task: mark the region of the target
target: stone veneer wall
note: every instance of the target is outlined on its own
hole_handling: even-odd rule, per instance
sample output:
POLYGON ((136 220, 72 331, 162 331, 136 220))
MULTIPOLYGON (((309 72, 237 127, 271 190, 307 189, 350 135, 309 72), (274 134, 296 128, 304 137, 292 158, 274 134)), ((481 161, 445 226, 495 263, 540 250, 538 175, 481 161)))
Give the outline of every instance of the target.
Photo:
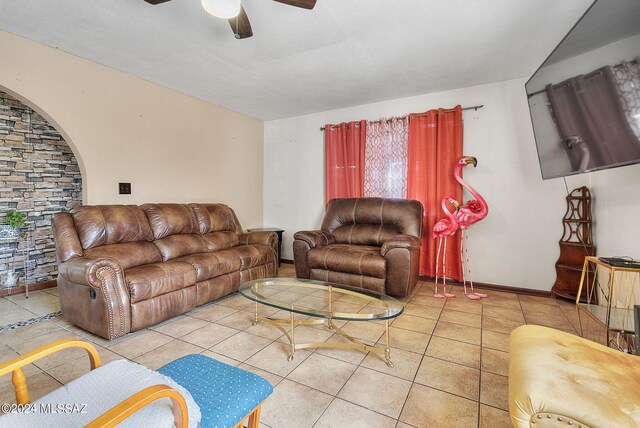
MULTIPOLYGON (((70 148, 58 131, 36 112, 4 92, 0 92, 0 224, 4 223, 4 214, 9 210, 16 210, 26 213, 28 218, 30 241, 28 282, 32 283, 55 279, 57 272, 57 267, 51 222, 53 215, 57 212, 69 210, 82 202, 82 179, 77 161, 70 148)), ((21 286, 24 282, 23 259, 21 253, 15 251, 17 243, 0 242, 0 272, 4 273, 13 266, 19 273, 21 286)))

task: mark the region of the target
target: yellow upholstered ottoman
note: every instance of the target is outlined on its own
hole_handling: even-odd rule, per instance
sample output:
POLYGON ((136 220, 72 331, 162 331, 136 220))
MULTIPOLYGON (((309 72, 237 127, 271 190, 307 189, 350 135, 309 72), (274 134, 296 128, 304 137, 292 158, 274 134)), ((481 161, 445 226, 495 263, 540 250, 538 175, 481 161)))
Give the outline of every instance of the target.
POLYGON ((572 426, 589 428, 640 427, 640 357, 629 355, 568 333, 540 326, 527 325, 516 328, 511 334, 509 348, 509 406, 511 421, 515 427, 565 427, 572 426))

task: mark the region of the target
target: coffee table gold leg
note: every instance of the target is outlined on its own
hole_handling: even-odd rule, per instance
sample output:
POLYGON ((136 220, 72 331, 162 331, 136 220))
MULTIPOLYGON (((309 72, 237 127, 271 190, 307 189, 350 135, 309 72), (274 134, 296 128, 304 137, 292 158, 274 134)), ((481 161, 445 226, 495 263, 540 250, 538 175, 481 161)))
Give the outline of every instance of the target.
POLYGON ((392 367, 393 368, 394 366, 390 359, 389 335, 389 334, 389 319, 385 320, 385 360, 388 367, 392 367))
POLYGON ((328 319, 327 324, 327 328, 330 330, 334 330, 335 328, 335 327, 331 319, 328 319))
POLYGON ((258 324, 259 321, 258 316, 258 303, 256 300, 255 305, 255 317, 253 322, 252 325, 254 325, 258 324))
POLYGON ((295 347, 294 326, 294 313, 290 312, 291 327, 290 336, 291 340, 290 349, 290 354, 288 357, 288 361, 292 361, 295 351, 295 347))

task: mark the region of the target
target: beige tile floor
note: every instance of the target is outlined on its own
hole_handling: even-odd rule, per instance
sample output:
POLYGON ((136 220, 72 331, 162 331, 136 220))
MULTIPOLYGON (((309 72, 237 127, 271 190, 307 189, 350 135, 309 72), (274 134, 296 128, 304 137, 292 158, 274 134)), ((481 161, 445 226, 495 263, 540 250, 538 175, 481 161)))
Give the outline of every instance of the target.
MULTIPOLYGON (((459 297, 446 301, 432 298, 433 284, 421 281, 414 294, 405 300, 405 312, 392 323, 391 331, 393 368, 387 367, 379 355, 352 350, 317 349, 297 351, 292 362, 287 361, 284 335, 269 325, 251 325, 253 304, 238 294, 232 295, 150 328, 110 341, 87 333, 70 324, 62 317, 0 333, 0 362, 44 344, 66 337, 83 337, 96 345, 104 362, 125 357, 154 369, 188 353, 201 353, 256 373, 268 379, 276 388, 263 407, 261 426, 275 428, 298 427, 509 427, 507 395, 508 339, 510 331, 521 324, 540 324, 575 333, 578 324, 574 304, 566 301, 501 292, 489 292, 491 298, 480 301, 468 301, 456 286, 453 291, 459 297)), ((83 350, 65 350, 25 369, 33 400, 88 371, 89 365, 83 350)), ((20 295, 0 299, 0 326, 59 310, 56 288, 30 293, 29 300, 20 295)), ((352 323, 342 326, 352 335, 370 343, 381 343, 384 328, 377 323, 352 323)), ((340 340, 331 332, 316 328, 301 326, 295 329, 299 341, 340 340)), ((5 375, 0 381, 0 402, 15 402, 10 377, 5 375)), ((292 265, 282 265, 280 276, 294 276, 292 265)))

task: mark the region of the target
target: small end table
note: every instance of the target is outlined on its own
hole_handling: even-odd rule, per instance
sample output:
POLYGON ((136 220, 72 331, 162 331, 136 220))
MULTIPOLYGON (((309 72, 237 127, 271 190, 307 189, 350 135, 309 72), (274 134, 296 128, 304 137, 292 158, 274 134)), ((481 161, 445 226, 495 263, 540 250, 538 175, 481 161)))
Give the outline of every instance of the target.
POLYGON ((275 232, 277 234, 278 238, 278 248, 277 252, 278 260, 278 265, 280 268, 281 262, 281 250, 282 246, 283 234, 284 230, 279 228, 271 227, 262 227, 260 228, 253 228, 247 229, 248 232, 261 231, 271 232, 275 232))

